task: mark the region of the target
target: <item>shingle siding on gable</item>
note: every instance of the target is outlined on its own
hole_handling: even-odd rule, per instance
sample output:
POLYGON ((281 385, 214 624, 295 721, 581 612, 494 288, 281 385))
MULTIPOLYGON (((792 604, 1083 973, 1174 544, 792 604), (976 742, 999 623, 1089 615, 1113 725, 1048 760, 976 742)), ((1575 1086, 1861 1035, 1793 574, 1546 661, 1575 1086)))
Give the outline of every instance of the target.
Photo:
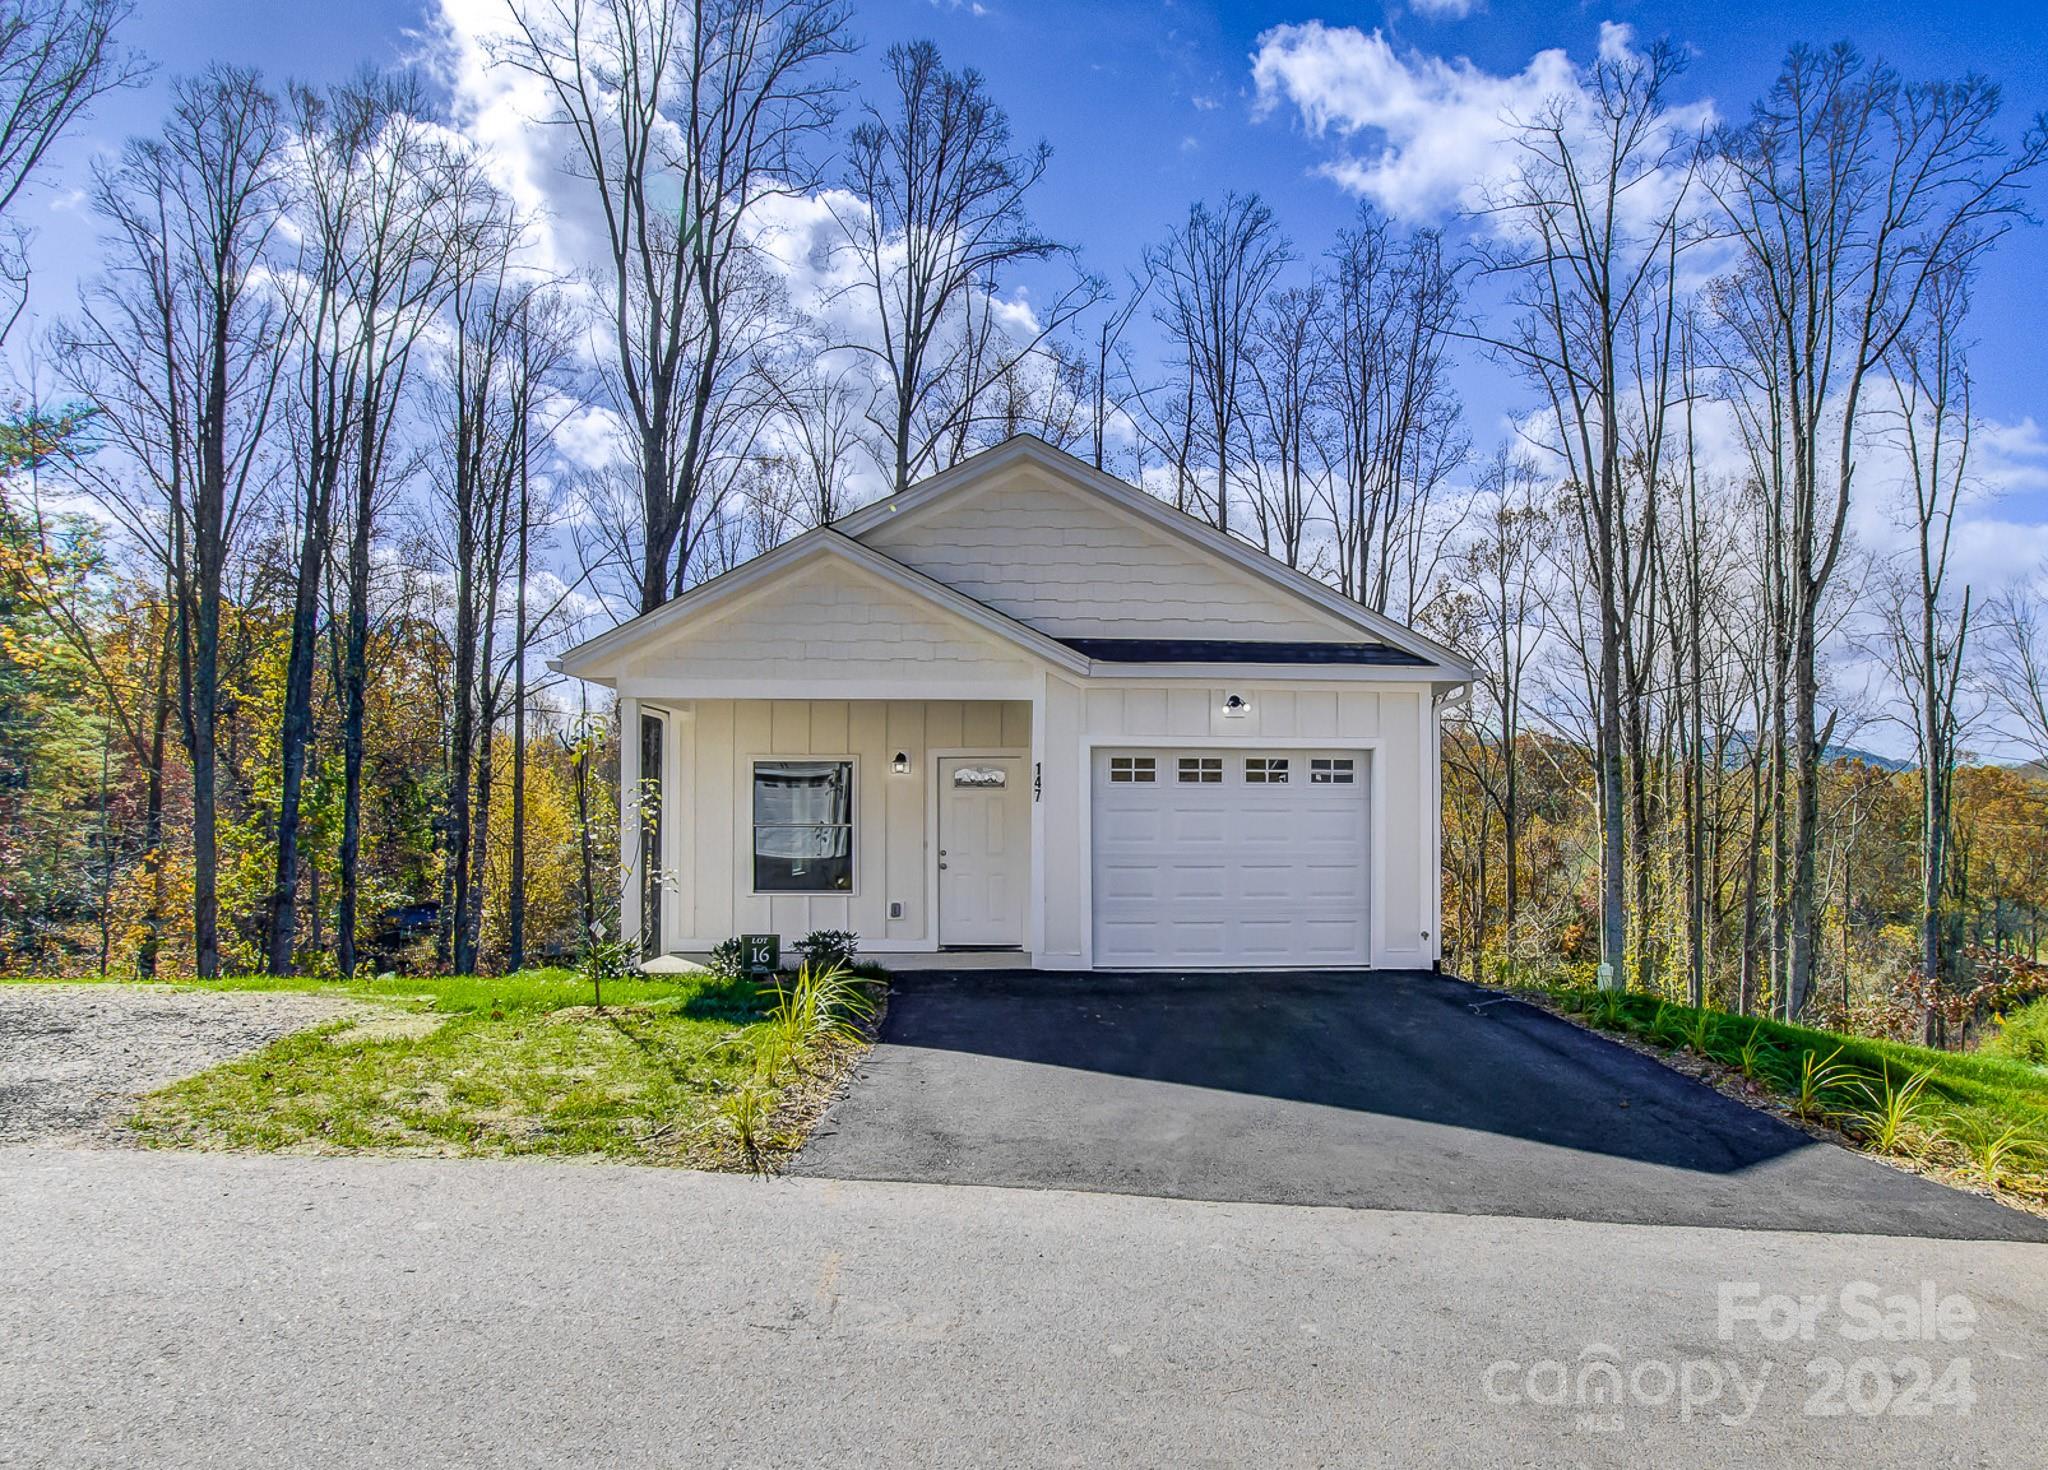
POLYGON ((904 527, 885 522, 863 536, 864 542, 934 579, 1055 637, 1158 636, 1268 640, 1280 639, 1357 641, 1357 631, 1104 507, 1088 503, 1086 496, 1029 474, 934 511, 904 527))
POLYGON ((1016 652, 960 622, 848 568, 826 564, 784 580, 727 615, 687 633, 635 661, 632 673, 643 678, 673 674, 702 679, 758 677, 780 666, 822 662, 834 678, 900 675, 906 665, 942 684, 948 677, 1028 677, 1032 667, 1016 652))

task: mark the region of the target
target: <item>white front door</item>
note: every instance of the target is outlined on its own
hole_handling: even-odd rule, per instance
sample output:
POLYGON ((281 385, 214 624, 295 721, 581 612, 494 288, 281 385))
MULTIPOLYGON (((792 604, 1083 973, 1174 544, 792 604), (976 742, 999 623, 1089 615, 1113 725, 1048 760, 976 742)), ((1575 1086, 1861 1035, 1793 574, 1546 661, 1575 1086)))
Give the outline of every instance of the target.
POLYGON ((1369 855, 1368 756, 1356 750, 1099 750, 1094 761, 1092 833, 1095 966, 1099 968, 1353 967, 1369 963, 1369 855))
POLYGON ((999 757, 944 757, 939 762, 939 942, 949 946, 1020 946, 1024 943, 1026 901, 1029 884, 1029 806, 1025 759, 1003 755, 999 757))

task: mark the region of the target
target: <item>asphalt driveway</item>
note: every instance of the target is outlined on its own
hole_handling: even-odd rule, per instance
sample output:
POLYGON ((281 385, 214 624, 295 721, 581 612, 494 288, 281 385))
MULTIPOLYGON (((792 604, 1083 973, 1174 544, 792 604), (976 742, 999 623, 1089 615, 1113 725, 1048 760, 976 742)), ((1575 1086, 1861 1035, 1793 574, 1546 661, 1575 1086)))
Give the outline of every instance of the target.
POLYGON ((1281 975, 934 974, 898 976, 880 1046, 796 1163, 795 1172, 823 1177, 1080 1190, 1179 1198, 1633 1223, 2048 1242, 2048 1223, 1829 1146, 1630 1050, 1522 1003, 1428 972, 1281 975))

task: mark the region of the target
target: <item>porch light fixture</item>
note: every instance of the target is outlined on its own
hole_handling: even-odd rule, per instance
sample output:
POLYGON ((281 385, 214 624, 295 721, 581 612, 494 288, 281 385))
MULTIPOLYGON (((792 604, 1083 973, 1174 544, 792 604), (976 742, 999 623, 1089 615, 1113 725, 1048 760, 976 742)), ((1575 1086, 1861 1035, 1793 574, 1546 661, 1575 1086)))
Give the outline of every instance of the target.
POLYGON ((911 770, 911 757, 907 751, 898 751, 893 757, 891 763, 892 772, 899 775, 908 775, 911 770))
POLYGON ((1248 713, 1251 707, 1249 698, 1239 693, 1229 693, 1223 702, 1223 712, 1226 716, 1239 717, 1248 713))

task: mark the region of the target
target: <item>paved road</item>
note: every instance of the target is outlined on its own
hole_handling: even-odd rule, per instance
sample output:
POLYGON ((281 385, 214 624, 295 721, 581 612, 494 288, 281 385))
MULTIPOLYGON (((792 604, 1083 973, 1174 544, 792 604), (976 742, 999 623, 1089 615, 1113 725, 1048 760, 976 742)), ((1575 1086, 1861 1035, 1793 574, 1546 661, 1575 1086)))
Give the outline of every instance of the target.
POLYGON ((2048 1222, 1883 1166, 1813 1139, 1643 1056, 1517 1001, 1484 1005, 1494 994, 1427 972, 1378 972, 1367 975, 1235 976, 984 975, 899 977, 880 1047, 797 1163, 800 1173, 829 1177, 1097 1190, 1174 1197, 1641 1223, 2048 1241, 2048 1222))
POLYGON ((2048 1431, 2048 1246, 1640 1227, 915 1185, 748 1179, 618 1167, 449 1161, 296 1159, 0 1149, 0 1463, 12 1466, 578 1466, 1059 1465, 1854 1466, 2036 1466, 2048 1431), (1847 1285, 1916 1294, 1924 1281, 1971 1304, 1967 1336, 1950 1341, 1849 1342, 1834 1304, 1847 1285), (1825 1299, 1812 1341, 1766 1342, 1746 1320, 1718 1332, 1719 1283, 1825 1299), (1911 1417, 1882 1412, 1918 1357, 1958 1390, 1965 1361, 1975 1405, 1911 1417), (1581 1408, 1565 1374, 1604 1345, 1626 1373, 1621 1407, 1581 1408), (1808 1417, 1809 1361, 1832 1356, 1854 1366, 1856 1398, 1821 1396, 1842 1415, 1808 1417), (1744 1417, 1735 1372, 1762 1390, 1744 1417))

